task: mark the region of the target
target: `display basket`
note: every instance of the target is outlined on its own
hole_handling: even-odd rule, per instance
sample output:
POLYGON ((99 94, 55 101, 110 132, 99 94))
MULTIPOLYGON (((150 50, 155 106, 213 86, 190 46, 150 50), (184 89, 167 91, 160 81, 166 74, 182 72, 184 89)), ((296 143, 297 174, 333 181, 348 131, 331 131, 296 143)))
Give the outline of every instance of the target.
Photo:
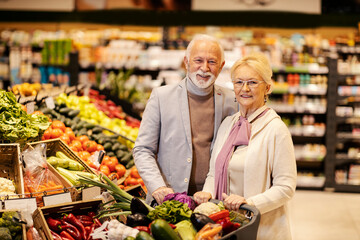
MULTIPOLYGON (((24 224, 22 224, 22 240, 27 240, 26 233, 26 225, 24 224)), ((16 211, 19 213, 20 216, 22 214, 17 210, 0 210, 0 217, 2 217, 2 215, 4 212, 11 211, 11 212, 16 211)))
MULTIPOLYGON (((242 206, 241 204, 239 211, 244 214, 249 221, 247 224, 241 226, 241 227, 234 231, 226 235, 222 236, 221 240, 229 239, 234 240, 244 240, 242 239, 251 240, 256 240, 257 236, 258 226, 259 228, 260 218, 261 216, 259 210, 255 207, 247 204, 243 204, 242 206)), ((215 203, 217 203, 220 201, 216 200, 211 200, 215 203)))
POLYGON ((53 240, 51 233, 46 221, 46 218, 49 217, 57 218, 62 216, 62 214, 67 214, 71 213, 75 214, 85 214, 91 211, 97 212, 103 202, 100 198, 96 200, 82 201, 61 204, 44 207, 38 208, 34 211, 33 215, 34 226, 43 240, 53 240))
POLYGON ((16 192, 20 196, 22 197, 24 193, 24 189, 23 174, 21 163, 19 158, 20 156, 20 148, 19 144, 0 144, 0 177, 2 177, 13 181, 15 186, 16 192))
MULTIPOLYGON (((93 174, 97 174, 70 149, 67 146, 61 139, 54 139, 52 140, 48 140, 36 142, 28 143, 25 149, 29 148, 33 148, 37 145, 43 143, 47 144, 46 145, 46 157, 55 156, 57 151, 61 151, 62 152, 68 157, 78 162, 84 167, 85 171, 93 174)), ((80 199, 81 195, 79 190, 76 189, 71 182, 62 176, 54 167, 49 164, 48 163, 48 167, 51 172, 58 178, 64 187, 64 191, 68 191, 71 193, 71 197, 73 201, 81 200, 80 199)))

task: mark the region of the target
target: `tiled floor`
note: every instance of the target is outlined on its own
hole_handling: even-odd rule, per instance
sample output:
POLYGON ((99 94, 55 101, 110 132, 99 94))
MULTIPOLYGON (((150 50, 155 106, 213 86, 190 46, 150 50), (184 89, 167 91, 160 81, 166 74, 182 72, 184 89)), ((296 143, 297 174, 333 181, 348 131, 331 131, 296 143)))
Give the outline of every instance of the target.
POLYGON ((293 240, 360 240, 360 194, 346 193, 339 193, 320 191, 311 191, 297 190, 295 196, 290 202, 290 212, 291 224, 293 236, 293 240))

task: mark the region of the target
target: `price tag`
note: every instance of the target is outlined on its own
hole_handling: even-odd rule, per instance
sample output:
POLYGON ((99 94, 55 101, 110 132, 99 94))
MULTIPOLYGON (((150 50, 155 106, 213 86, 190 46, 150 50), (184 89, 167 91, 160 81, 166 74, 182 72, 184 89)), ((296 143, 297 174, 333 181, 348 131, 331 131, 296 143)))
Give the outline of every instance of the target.
POLYGON ((96 186, 88 188, 84 188, 82 191, 82 199, 83 201, 87 200, 91 200, 95 198, 101 194, 100 188, 96 186))
POLYGON ((43 197, 44 206, 56 205, 59 204, 72 202, 70 191, 65 193, 56 194, 52 195, 44 196, 43 197))
POLYGON ((53 97, 49 96, 51 97, 47 97, 45 100, 45 101, 47 108, 52 109, 56 108, 55 107, 55 106, 54 102, 53 97))
POLYGON ((26 104, 27 113, 30 114, 32 114, 34 112, 34 108, 35 102, 30 102, 26 104))
POLYGON ((36 198, 23 198, 21 199, 11 199, 5 200, 4 208, 8 210, 14 209, 23 210, 29 212, 31 214, 37 209, 36 198))

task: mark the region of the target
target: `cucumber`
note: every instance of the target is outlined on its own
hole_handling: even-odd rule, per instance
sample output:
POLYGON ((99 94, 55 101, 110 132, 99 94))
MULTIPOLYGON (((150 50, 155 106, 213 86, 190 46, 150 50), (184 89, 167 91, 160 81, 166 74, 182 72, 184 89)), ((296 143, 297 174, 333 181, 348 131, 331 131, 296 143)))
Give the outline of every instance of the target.
POLYGON ((48 108, 44 108, 42 111, 45 115, 50 114, 52 113, 52 109, 48 108))
POLYGON ((113 154, 115 153, 113 152, 109 151, 111 152, 106 152, 109 157, 113 157, 117 155, 113 154))
POLYGON ((115 143, 112 147, 112 151, 116 152, 117 150, 121 150, 120 149, 121 144, 119 142, 115 143))
POLYGON ((71 119, 67 118, 66 117, 64 124, 68 127, 72 126, 71 125, 71 119))
POLYGON ((93 129, 96 125, 92 123, 87 122, 89 123, 84 124, 84 127, 89 130, 89 129, 93 129))
MULTIPOLYGON (((140 231, 136 236, 135 240, 155 240, 150 234, 144 231, 140 231)), ((125 238, 126 239, 129 237, 125 238)))
POLYGON ((111 150, 112 146, 113 145, 109 142, 107 142, 103 145, 105 150, 106 151, 107 151, 111 150))
POLYGON ((125 153, 124 151, 119 149, 119 150, 116 151, 116 156, 119 160, 123 158, 121 157, 124 157, 126 155, 126 151, 125 153))
POLYGON ((181 240, 181 238, 179 236, 165 220, 161 219, 155 219, 151 225, 151 232, 155 239, 158 240, 181 240))
POLYGON ((60 109, 59 108, 59 113, 64 115, 68 115, 68 113, 72 111, 72 109, 67 107, 65 107, 60 109))
POLYGON ((80 112, 80 110, 71 110, 68 114, 69 117, 72 118, 76 117, 80 112))
POLYGON ((103 131, 102 128, 98 127, 94 127, 92 130, 93 133, 101 133, 103 131))
POLYGON ((135 165, 134 160, 133 158, 132 160, 131 160, 126 164, 125 168, 128 169, 129 169, 135 165))

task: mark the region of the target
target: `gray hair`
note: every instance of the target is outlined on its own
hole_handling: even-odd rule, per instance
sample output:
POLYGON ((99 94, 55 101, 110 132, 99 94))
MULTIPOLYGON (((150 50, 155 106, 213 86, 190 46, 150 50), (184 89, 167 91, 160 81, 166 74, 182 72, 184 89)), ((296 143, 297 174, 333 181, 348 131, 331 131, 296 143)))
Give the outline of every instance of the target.
POLYGON ((186 51, 186 55, 185 55, 188 61, 189 61, 190 55, 191 50, 193 46, 196 41, 207 41, 212 42, 218 45, 219 48, 221 53, 221 64, 223 63, 225 59, 224 55, 224 51, 222 46, 218 40, 217 38, 208 35, 202 34, 196 34, 188 45, 186 51))

